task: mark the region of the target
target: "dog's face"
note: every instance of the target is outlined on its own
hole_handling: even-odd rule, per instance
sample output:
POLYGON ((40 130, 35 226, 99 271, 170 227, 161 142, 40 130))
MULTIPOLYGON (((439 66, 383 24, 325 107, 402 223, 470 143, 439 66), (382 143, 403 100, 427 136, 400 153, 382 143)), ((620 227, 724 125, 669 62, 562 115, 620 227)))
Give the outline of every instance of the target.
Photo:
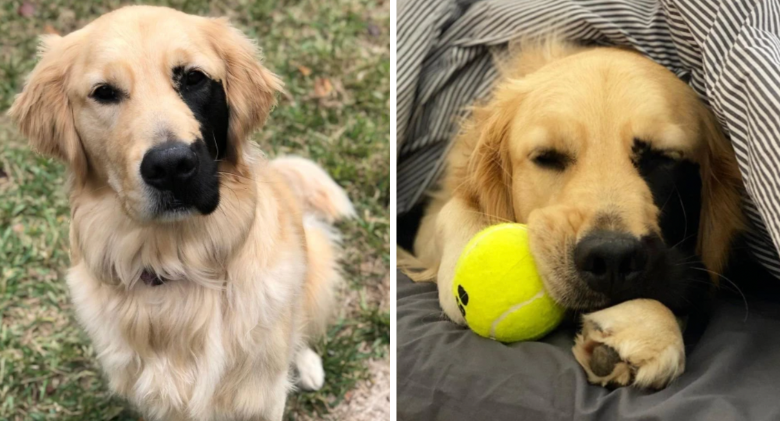
POLYGON ((581 52, 552 62, 534 72, 499 86, 492 103, 476 111, 480 135, 469 170, 479 180, 473 194, 483 211, 495 219, 528 223, 533 254, 550 295, 570 309, 593 309, 640 297, 659 299, 672 308, 684 305, 688 285, 708 279, 700 260, 713 270, 719 270, 732 231, 738 227, 738 196, 729 177, 734 176, 733 161, 726 156, 714 156, 725 142, 693 91, 670 72, 633 52, 602 49, 581 52), (712 232, 717 220, 728 237, 720 237, 712 232), (724 240, 721 244, 701 247, 701 241, 724 240))
POLYGON ((105 15, 84 28, 63 38, 49 38, 44 41, 42 58, 10 112, 33 145, 43 152, 64 159, 71 165, 78 183, 112 189, 130 217, 140 221, 180 219, 194 213, 209 214, 217 208, 220 198, 220 173, 238 171, 242 162, 242 143, 247 134, 264 120, 274 100, 274 91, 280 88, 278 80, 258 63, 253 45, 224 21, 188 15, 165 8, 147 7, 127 7, 105 15))

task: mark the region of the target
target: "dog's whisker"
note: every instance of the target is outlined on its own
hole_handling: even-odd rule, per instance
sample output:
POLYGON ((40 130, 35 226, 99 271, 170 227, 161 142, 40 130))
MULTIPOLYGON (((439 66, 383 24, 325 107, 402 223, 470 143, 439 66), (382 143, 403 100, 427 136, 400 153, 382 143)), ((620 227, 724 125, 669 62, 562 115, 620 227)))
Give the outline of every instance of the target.
POLYGON ((676 184, 675 183, 674 188, 680 202, 682 213, 683 211, 684 223, 685 225, 683 237, 687 237, 687 229, 688 227, 687 214, 681 195, 678 188, 676 184))
POLYGON ((227 172, 223 171, 217 171, 217 174, 222 175, 228 176, 232 176, 246 181, 253 182, 257 182, 254 179, 244 176, 234 173, 227 172))
POLYGON ((232 193, 236 201, 239 201, 239 199, 238 195, 234 190, 233 188, 226 185, 222 185, 221 187, 232 193))
MULTIPOLYGON (((216 156, 219 157, 220 153, 218 144, 214 133, 212 131, 212 136, 214 144, 216 151, 216 156)), ((215 162, 219 162, 223 160, 220 159, 215 159, 215 162)))
POLYGON ((675 249, 678 246, 680 245, 688 239, 696 237, 699 234, 693 234, 689 236, 686 236, 673 246, 669 248, 671 249, 675 249))
POLYGON ((490 215, 484 212, 472 210, 467 211, 471 213, 486 217, 486 218, 491 219, 498 220, 499 222, 512 223, 516 223, 516 221, 511 220, 492 215, 490 215))
POLYGON ((747 298, 743 292, 735 282, 721 274, 710 270, 705 268, 695 267, 691 267, 690 269, 702 271, 716 276, 721 279, 725 280, 727 282, 732 285, 741 297, 745 306, 745 316, 743 322, 747 321, 749 313, 749 308, 747 298))

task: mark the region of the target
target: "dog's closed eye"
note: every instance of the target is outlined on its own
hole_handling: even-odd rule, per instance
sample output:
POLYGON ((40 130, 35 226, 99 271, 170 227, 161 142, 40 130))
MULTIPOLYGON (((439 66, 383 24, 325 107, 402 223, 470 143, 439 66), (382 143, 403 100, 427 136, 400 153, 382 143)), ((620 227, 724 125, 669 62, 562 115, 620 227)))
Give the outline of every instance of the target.
POLYGON ((89 96, 99 103, 104 104, 115 104, 121 101, 123 94, 120 90, 109 84, 100 84, 93 89, 89 96))
POLYGON ((682 151, 670 149, 657 149, 653 147, 647 142, 636 138, 632 147, 632 154, 631 159, 636 168, 644 168, 650 166, 654 167, 663 164, 673 164, 685 159, 685 155, 682 151))
POLYGON ((538 166, 542 168, 558 171, 563 171, 575 161, 570 155, 554 149, 542 149, 533 152, 530 157, 531 161, 538 166))

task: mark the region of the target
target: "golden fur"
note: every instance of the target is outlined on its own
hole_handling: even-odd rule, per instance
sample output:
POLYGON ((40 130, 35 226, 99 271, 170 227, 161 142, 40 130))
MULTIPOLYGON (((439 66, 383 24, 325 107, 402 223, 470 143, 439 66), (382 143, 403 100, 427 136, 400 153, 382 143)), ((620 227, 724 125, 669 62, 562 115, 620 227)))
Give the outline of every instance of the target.
MULTIPOLYGON (((423 269, 410 275, 418 280, 437 278, 441 306, 448 317, 459 324, 465 322, 450 291, 455 263, 468 240, 487 225, 508 220, 529 225, 532 252, 550 295, 569 308, 584 308, 580 296, 572 293, 580 281, 569 261, 573 245, 593 228, 619 229, 637 236, 660 233, 657 218, 659 212, 648 187, 632 163, 632 147, 635 137, 670 155, 686 158, 700 165, 702 182, 702 211, 697 249, 706 267, 715 274, 723 269, 731 240, 744 225, 740 205, 740 175, 730 146, 723 136, 714 117, 693 91, 666 69, 632 51, 615 48, 587 48, 569 45, 554 38, 536 43, 524 43, 521 54, 512 54, 498 66, 504 72, 488 101, 475 107, 453 143, 440 189, 432 193, 432 201, 424 214, 414 247, 416 258, 402 258, 401 265, 423 269), (552 172, 531 163, 538 152, 553 147, 567 152, 576 158, 570 169, 552 172)), ((674 352, 649 354, 658 356, 677 355, 682 342, 662 328, 642 331, 635 327, 620 337, 639 336, 661 349, 674 348, 674 352)), ((656 365, 639 386, 664 384, 682 372, 683 360, 667 359, 656 365)), ((605 318, 653 310, 653 306, 627 304, 605 318)), ((671 317, 668 310, 658 318, 671 317)))
POLYGON ((281 420, 294 366, 303 387, 316 388, 322 385, 322 363, 307 345, 321 333, 333 308, 333 294, 339 280, 337 235, 328 222, 355 214, 346 194, 318 166, 300 158, 267 159, 246 139, 267 117, 282 82, 260 64, 255 46, 224 20, 196 17, 165 8, 134 6, 110 13, 66 37, 49 36, 43 40, 41 59, 9 112, 36 150, 67 162, 71 173, 71 267, 67 278, 77 315, 92 340, 112 389, 135 404, 151 420, 281 420), (154 221, 138 169, 143 152, 166 139, 158 133, 167 132, 188 140, 198 136, 198 122, 170 85, 170 67, 192 62, 224 86, 230 111, 229 150, 219 165, 221 201, 216 211, 207 216, 193 214, 174 220, 154 221), (86 98, 96 79, 109 80, 131 93, 131 100, 115 108, 97 107, 86 98), (146 268, 166 280, 162 286, 150 286, 138 281, 146 268))

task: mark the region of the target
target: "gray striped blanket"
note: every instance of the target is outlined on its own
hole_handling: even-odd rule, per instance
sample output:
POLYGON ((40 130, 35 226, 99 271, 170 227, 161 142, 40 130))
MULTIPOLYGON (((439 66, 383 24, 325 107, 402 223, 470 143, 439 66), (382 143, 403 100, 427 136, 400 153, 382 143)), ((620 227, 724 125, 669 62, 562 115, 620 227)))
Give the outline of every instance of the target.
POLYGON ((397 54, 398 212, 402 213, 414 206, 440 174, 443 156, 456 130, 456 123, 473 101, 487 96, 497 75, 493 60, 494 55, 506 49, 508 42, 521 36, 553 30, 572 40, 614 45, 630 46, 671 70, 690 85, 714 111, 733 145, 746 186, 744 209, 753 227, 747 239, 755 257, 776 276, 780 278, 780 259, 777 251, 780 246, 780 0, 441 0, 400 0, 398 5, 397 54))

